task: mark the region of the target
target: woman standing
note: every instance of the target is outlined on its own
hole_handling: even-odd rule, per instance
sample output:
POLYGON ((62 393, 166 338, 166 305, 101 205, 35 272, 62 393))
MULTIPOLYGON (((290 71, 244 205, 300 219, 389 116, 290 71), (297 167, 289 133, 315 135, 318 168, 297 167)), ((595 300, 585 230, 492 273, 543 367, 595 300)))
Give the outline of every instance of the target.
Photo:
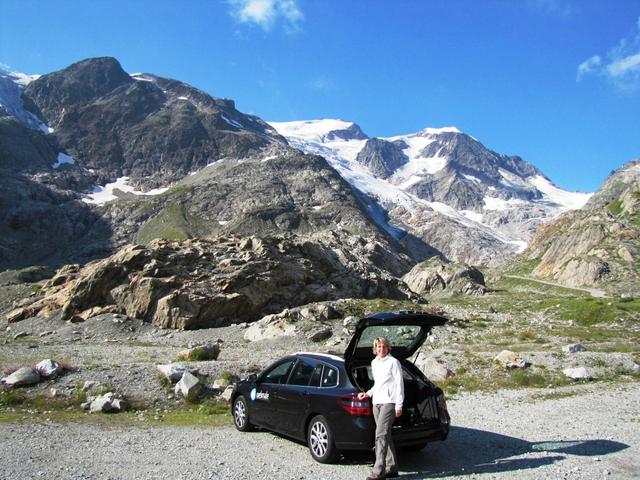
POLYGON ((358 399, 372 398, 374 418, 376 425, 375 443, 376 459, 372 474, 366 480, 376 480, 398 476, 397 458, 391 435, 392 426, 396 417, 401 417, 404 397, 404 387, 400 362, 389 353, 391 346, 389 341, 384 337, 376 337, 373 342, 373 351, 376 356, 371 362, 374 384, 370 390, 358 393, 358 399))

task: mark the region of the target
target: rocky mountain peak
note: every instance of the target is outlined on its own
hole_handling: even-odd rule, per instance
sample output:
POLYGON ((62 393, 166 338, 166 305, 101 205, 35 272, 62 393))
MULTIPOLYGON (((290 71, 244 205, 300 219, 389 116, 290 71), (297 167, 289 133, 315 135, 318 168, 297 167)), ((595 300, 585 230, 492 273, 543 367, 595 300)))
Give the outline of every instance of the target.
POLYGON ((329 131, 326 135, 326 139, 330 141, 339 139, 344 140, 366 140, 368 137, 361 129, 356 123, 352 123, 345 128, 343 128, 329 131))
POLYGON ((396 170, 409 161, 408 156, 402 152, 402 143, 391 142, 377 138, 373 138, 367 140, 363 149, 357 154, 356 161, 366 166, 376 176, 385 179, 391 176, 396 170))
POLYGON ((25 90, 25 94, 27 98, 26 107, 48 123, 55 124, 59 122, 65 110, 72 106, 94 101, 120 87, 135 82, 122 68, 120 64, 116 59, 109 57, 85 59, 59 71, 44 75, 29 84, 25 90))

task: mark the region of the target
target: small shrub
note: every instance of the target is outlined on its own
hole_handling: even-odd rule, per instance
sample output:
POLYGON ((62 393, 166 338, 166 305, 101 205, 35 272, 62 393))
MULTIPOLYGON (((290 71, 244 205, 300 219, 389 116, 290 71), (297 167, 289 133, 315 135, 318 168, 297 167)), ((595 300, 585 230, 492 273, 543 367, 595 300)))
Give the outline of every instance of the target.
POLYGON ((611 213, 615 216, 619 216, 622 211, 622 201, 620 200, 613 200, 613 201, 609 203, 608 208, 611 213))
POLYGON ((20 405, 25 403, 26 399, 22 394, 15 390, 11 388, 7 387, 3 387, 0 391, 0 404, 7 407, 20 405))

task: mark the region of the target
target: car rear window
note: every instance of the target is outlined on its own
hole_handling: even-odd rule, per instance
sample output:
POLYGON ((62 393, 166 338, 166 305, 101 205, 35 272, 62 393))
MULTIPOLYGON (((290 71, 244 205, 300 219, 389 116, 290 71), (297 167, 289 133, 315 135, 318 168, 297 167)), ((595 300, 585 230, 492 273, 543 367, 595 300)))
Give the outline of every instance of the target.
POLYGON ((382 336, 385 337, 390 341, 392 347, 409 347, 416 339, 420 335, 421 327, 416 325, 402 325, 396 326, 383 325, 379 326, 371 326, 366 328, 362 333, 356 348, 372 347, 374 338, 382 336))

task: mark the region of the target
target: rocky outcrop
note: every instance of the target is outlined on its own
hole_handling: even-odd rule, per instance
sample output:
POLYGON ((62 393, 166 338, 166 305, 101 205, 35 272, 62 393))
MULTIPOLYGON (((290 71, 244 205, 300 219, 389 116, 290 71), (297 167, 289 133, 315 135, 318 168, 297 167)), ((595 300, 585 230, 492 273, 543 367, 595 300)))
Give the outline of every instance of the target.
POLYGON ((533 274, 542 277, 550 278, 569 286, 600 286, 615 292, 640 292, 640 271, 638 259, 640 255, 640 160, 628 164, 610 176, 583 209, 567 213, 540 228, 523 255, 529 263, 534 263, 533 274))
POLYGON ((269 313, 279 312, 288 307, 341 298, 407 298, 411 295, 402 282, 369 262, 369 254, 377 246, 358 237, 341 238, 336 234, 320 234, 311 241, 305 238, 291 237, 250 238, 223 237, 212 240, 189 240, 181 242, 153 241, 148 246, 128 245, 109 258, 93 262, 81 269, 71 266, 63 269, 44 287, 42 297, 9 313, 7 318, 14 321, 36 315, 51 315, 60 310, 63 319, 78 321, 106 312, 120 313, 149 322, 164 328, 189 329, 223 326, 243 321, 254 321, 269 313))
POLYGON ((408 158, 402 151, 401 147, 394 143, 375 138, 367 141, 364 147, 357 155, 356 160, 370 169, 373 174, 384 179, 389 177, 399 168, 403 165, 408 162, 408 158))
POLYGON ((463 264, 449 262, 436 257, 417 265, 402 278, 412 291, 418 294, 446 293, 451 295, 459 293, 473 295, 483 295, 489 290, 486 288, 483 274, 475 267, 463 264))

